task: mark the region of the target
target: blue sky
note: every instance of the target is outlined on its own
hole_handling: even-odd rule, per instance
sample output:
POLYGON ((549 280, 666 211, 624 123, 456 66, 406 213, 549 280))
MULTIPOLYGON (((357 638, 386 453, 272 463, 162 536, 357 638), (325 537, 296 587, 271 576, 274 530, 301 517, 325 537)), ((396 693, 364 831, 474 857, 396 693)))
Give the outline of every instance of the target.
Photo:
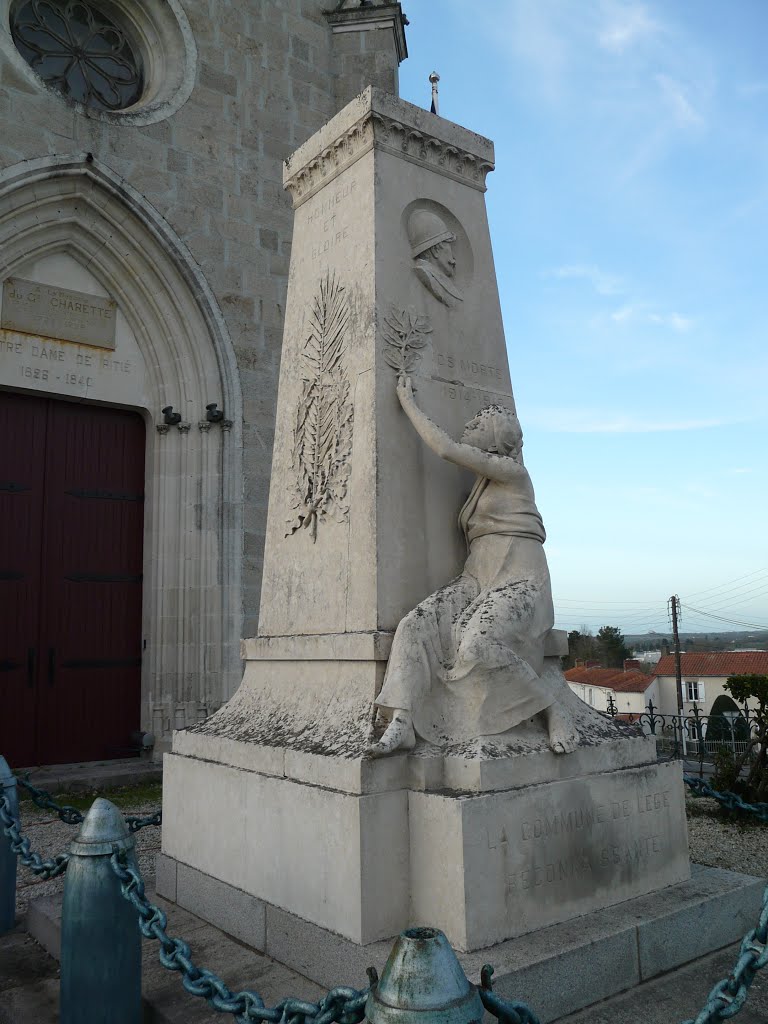
MULTIPOLYGON (((487 199, 515 396, 526 437, 526 457, 549 536, 547 548, 560 627, 611 623, 629 632, 668 629, 667 598, 676 592, 690 608, 768 628, 767 464, 768 300, 766 241, 768 234, 768 4, 763 0, 668 0, 664 4, 607 0, 407 0, 409 58, 401 67, 401 95, 415 104, 429 105, 429 71, 439 71, 441 115, 494 139, 498 169, 489 177, 487 199)), ((685 609, 682 629, 718 631, 739 627, 685 609)))

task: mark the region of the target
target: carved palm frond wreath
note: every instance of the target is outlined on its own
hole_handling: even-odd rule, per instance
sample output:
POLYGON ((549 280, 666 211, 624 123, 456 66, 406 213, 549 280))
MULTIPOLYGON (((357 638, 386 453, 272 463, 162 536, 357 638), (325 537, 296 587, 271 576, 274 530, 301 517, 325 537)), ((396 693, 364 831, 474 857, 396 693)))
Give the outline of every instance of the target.
POLYGON ((417 364, 421 359, 421 351, 428 343, 428 335, 433 332, 429 316, 418 314, 411 306, 406 310, 399 310, 392 305, 389 315, 384 318, 384 329, 383 334, 386 347, 384 351, 384 359, 396 372, 398 376, 406 376, 413 372, 417 364))
POLYGON ((349 507, 347 493, 352 448, 353 406, 350 400, 350 385, 344 362, 350 313, 345 289, 330 272, 320 284, 311 309, 309 332, 303 350, 303 376, 293 438, 292 462, 295 478, 291 486, 291 507, 294 513, 288 520, 287 537, 300 529, 308 529, 315 542, 319 522, 329 517, 340 524, 348 519, 349 507))

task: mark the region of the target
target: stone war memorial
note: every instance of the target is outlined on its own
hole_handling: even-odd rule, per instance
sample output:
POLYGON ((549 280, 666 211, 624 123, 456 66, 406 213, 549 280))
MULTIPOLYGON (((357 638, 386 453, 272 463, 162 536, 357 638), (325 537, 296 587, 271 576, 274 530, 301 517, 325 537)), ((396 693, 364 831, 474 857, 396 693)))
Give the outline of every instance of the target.
MULTIPOLYGON (((559 667, 567 636, 555 630, 544 528, 523 452, 500 309, 484 196, 495 155, 491 141, 372 87, 360 94, 286 161, 284 179, 295 209, 258 636, 242 641, 243 680, 235 696, 209 719, 177 733, 165 761, 163 849, 158 866, 158 891, 323 985, 360 982, 369 963, 383 964, 393 936, 413 924, 443 929, 470 975, 487 959, 512 977, 530 948, 541 961, 591 944, 593 985, 629 987, 624 961, 637 963, 637 922, 652 913, 652 893, 678 907, 703 906, 717 883, 691 879, 680 762, 657 762, 655 740, 597 713, 569 691, 559 667), (551 931, 579 919, 569 933, 551 931)), ((668 970, 658 949, 645 957, 668 970)), ((676 963, 700 954, 693 946, 676 963)))

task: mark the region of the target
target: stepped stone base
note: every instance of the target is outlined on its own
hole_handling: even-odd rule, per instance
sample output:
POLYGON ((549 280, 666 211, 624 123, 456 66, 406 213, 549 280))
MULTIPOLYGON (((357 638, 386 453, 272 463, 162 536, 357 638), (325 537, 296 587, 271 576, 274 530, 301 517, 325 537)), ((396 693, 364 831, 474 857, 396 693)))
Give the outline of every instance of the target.
MULTIPOLYGON (((695 864, 690 879, 649 895, 471 953, 457 954, 468 977, 477 984, 483 963, 494 965, 494 989, 506 998, 522 1000, 534 1008, 544 1024, 618 994, 739 940, 757 922, 765 880, 695 864)), ((373 964, 381 972, 393 943, 389 939, 362 946, 266 903, 160 853, 157 862, 157 893, 208 920, 221 929, 326 988, 339 984, 366 987, 366 968, 373 964)))
POLYGON ((163 854, 264 902, 362 945, 389 938, 415 922, 441 928, 456 950, 478 949, 669 886, 690 877, 681 767, 678 762, 656 763, 654 742, 641 736, 624 736, 603 719, 595 727, 614 731, 564 757, 553 755, 533 727, 515 736, 515 747, 496 751, 493 740, 453 753, 428 748, 392 758, 340 757, 282 746, 271 747, 196 730, 175 733, 174 752, 164 758, 163 854))

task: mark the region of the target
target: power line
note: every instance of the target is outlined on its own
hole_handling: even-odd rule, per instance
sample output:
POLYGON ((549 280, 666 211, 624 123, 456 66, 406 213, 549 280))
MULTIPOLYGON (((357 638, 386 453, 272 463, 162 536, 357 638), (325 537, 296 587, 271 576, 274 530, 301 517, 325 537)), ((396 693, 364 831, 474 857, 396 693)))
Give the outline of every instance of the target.
POLYGON ((729 600, 725 606, 719 605, 702 605, 706 610, 710 610, 715 612, 722 611, 728 612, 731 608, 741 605, 753 603, 768 593, 768 586, 759 588, 754 591, 748 591, 746 596, 738 595, 736 599, 729 600))
POLYGON ((768 630, 768 624, 762 624, 750 623, 721 616, 686 605, 682 605, 685 609, 703 617, 742 626, 749 629, 768 630))
POLYGON ((708 605, 712 602, 717 602, 723 599, 726 594, 735 594, 737 599, 743 595, 752 593, 765 587, 768 582, 768 575, 760 580, 753 580, 738 587, 723 591, 710 597, 706 598, 698 603, 708 605), (753 588, 752 584, 757 584, 753 588))
POLYGON ((686 601, 693 597, 719 590, 732 584, 759 574, 764 572, 768 572, 768 566, 754 571, 746 575, 710 588, 701 591, 686 595, 686 601))
POLYGON ((603 624, 610 621, 613 618, 622 622, 631 623, 653 621, 665 621, 665 617, 661 614, 657 613, 655 609, 649 609, 645 612, 641 614, 629 616, 618 615, 614 616, 610 616, 598 614, 592 614, 577 615, 570 614, 571 609, 563 609, 555 612, 559 617, 571 622, 598 623, 603 624))
POLYGON ((558 603, 576 604, 591 608, 608 607, 614 607, 624 605, 643 605, 648 607, 647 601, 604 602, 593 602, 576 599, 570 599, 558 597, 558 603))
POLYGON ((613 626, 626 633, 637 634, 649 631, 668 633, 669 631, 665 623, 661 623, 657 620, 649 620, 633 623, 623 623, 620 619, 609 623, 604 620, 588 621, 566 619, 556 615, 555 620, 559 627, 580 631, 595 631, 607 626, 613 626))

